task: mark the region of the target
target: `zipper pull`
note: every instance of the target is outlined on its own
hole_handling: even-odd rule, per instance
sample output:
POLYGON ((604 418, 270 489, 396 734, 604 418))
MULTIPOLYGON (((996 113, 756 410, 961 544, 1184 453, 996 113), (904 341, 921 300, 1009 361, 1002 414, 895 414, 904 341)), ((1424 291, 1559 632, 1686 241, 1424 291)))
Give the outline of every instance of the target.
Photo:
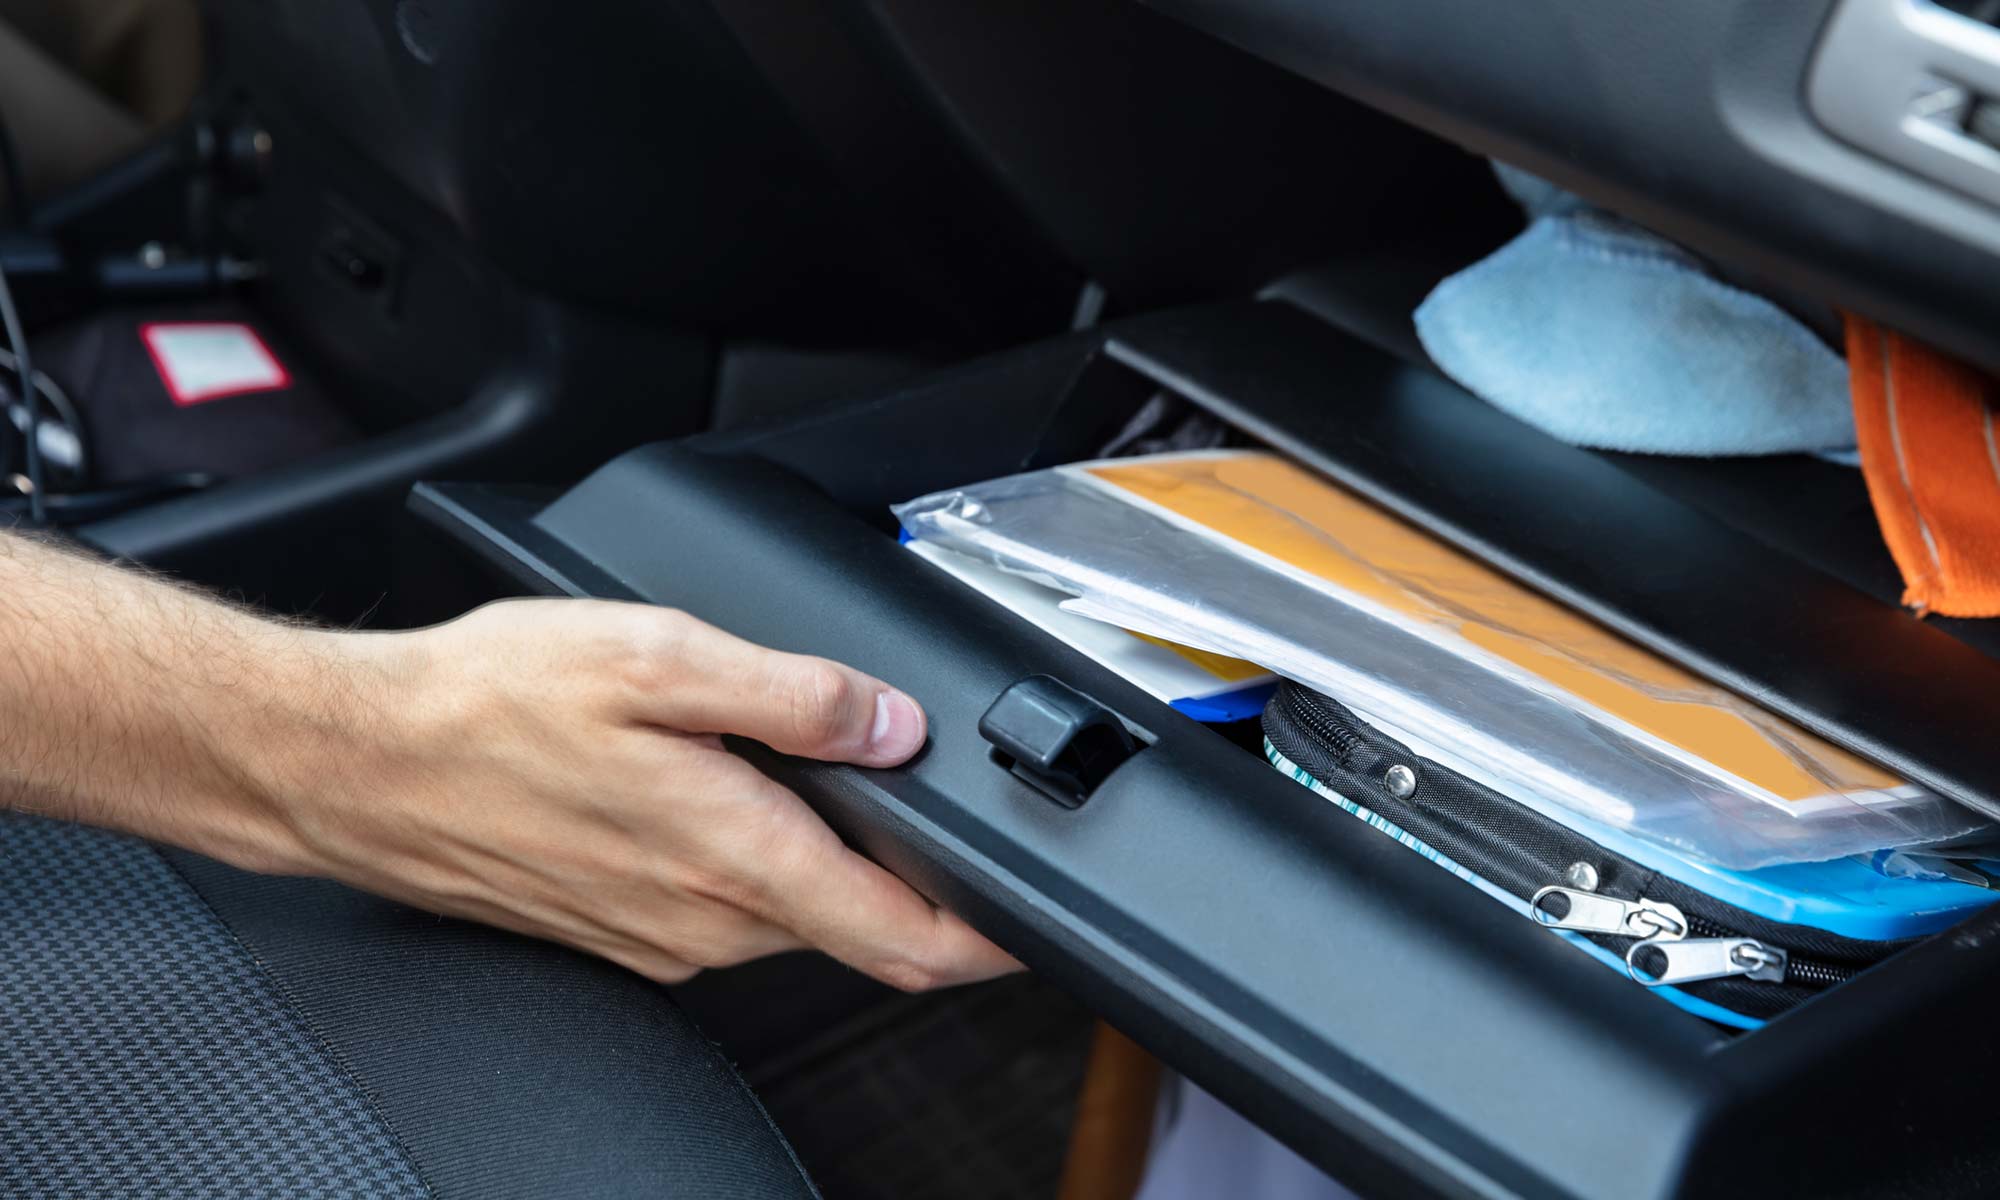
POLYGON ((1531 914, 1538 923, 1551 928, 1657 940, 1678 940, 1685 937, 1689 928, 1688 920, 1677 906, 1643 899, 1629 901, 1564 886, 1543 887, 1530 899, 1531 914), (1568 902, 1567 912, 1558 917, 1543 907, 1546 897, 1563 896, 1568 902))
POLYGON ((1648 940, 1633 945, 1626 954, 1627 971, 1636 982, 1648 987, 1667 986, 1720 978, 1745 977, 1755 981, 1783 983, 1789 956, 1784 951, 1752 938, 1701 938, 1675 941, 1648 940), (1642 958, 1650 965, 1641 967, 1642 958))

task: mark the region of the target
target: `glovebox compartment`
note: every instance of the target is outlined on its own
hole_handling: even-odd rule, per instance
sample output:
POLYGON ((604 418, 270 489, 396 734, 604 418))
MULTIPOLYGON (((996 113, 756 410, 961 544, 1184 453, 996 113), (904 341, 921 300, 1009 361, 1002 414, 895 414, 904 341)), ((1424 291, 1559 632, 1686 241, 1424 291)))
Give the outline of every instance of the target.
POLYGON ((795 427, 647 447, 621 457, 561 496, 466 485, 421 487, 416 508, 529 590, 671 603, 776 647, 837 657, 909 689, 931 712, 932 744, 906 768, 882 772, 808 764, 741 747, 860 845, 1064 984, 1166 1059, 1356 1187, 1437 1194, 1618 1196, 1843 1193, 1894 1184, 1974 1189, 1997 1178, 1981 1076, 1992 1063, 1983 1029, 2000 958, 1978 948, 2000 933, 1990 910, 1754 1032, 1734 1039, 1659 1001, 1281 777, 1261 762, 938 573, 896 544, 886 505, 924 491, 1089 455, 1151 393, 1165 387, 1644 642, 1932 785, 1984 800, 2000 773, 1973 696, 2000 683, 1994 661, 1641 482, 1610 460, 1548 441, 1412 366, 1281 304, 1245 304, 1148 318, 1034 347, 795 427), (1152 737, 1076 809, 1060 806, 995 762, 977 722, 1006 687, 1042 673, 1097 700, 1152 737))

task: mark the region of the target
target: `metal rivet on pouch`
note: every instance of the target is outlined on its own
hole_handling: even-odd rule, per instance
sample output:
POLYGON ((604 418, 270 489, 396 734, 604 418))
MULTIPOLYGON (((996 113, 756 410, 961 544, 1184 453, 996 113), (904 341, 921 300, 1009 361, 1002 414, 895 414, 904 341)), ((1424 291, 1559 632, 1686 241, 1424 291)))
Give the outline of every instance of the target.
POLYGON ((1415 772, 1409 766, 1398 764, 1392 766, 1385 772, 1384 783, 1389 793, 1396 798, 1403 799, 1410 797, 1416 789, 1417 781, 1415 772))
POLYGON ((1567 886, 1580 891, 1595 892, 1600 882, 1599 874, 1596 868, 1588 862, 1580 861, 1568 865, 1564 873, 1564 879, 1567 886))

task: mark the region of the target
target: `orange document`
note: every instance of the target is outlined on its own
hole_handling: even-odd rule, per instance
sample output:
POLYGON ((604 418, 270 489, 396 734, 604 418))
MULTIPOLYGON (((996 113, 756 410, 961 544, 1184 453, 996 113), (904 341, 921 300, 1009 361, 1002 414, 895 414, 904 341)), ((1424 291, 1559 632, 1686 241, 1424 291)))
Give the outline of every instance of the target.
POLYGON ((1901 784, 1892 774, 1698 677, 1290 461, 1265 453, 1136 460, 1088 466, 1090 475, 1230 540, 1289 564, 1413 620, 1447 631, 1640 730, 1673 744, 1786 801, 1803 801, 1835 792, 1888 790, 1901 784))

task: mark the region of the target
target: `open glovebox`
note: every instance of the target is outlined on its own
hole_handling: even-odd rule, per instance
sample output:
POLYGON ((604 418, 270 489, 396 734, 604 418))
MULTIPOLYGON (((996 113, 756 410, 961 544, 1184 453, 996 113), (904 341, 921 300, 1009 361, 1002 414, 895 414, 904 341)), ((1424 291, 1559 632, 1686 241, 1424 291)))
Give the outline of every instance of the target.
POLYGON ((566 492, 467 484, 419 486, 412 506, 521 591, 637 600, 680 607, 759 643, 843 660, 910 691, 930 712, 930 744, 906 767, 874 771, 809 763, 738 746, 861 847, 1078 995, 1165 1060, 1356 1188, 1408 1194, 1611 1197, 1982 1192, 2000 1181, 2000 1140, 1991 1137, 1992 1011, 2000 986, 2000 910, 1989 909, 1753 1032, 1733 1037, 1657 999, 1275 772, 1264 760, 1154 699, 899 547, 888 505, 929 491, 1091 456, 1155 393, 1175 394, 1634 639, 1942 793, 1990 810, 2000 792, 2000 744, 1990 717, 2000 661, 1800 555, 1817 542, 1771 505, 1718 516, 1628 463, 1557 443, 1487 407, 1426 368, 1354 337, 1289 302, 1263 300, 1138 318, 988 359, 897 393, 789 426, 651 445, 620 456, 566 492), (1117 713, 1142 745, 1072 808, 1017 777, 980 731, 981 716, 1011 685, 1047 674, 1117 713))

